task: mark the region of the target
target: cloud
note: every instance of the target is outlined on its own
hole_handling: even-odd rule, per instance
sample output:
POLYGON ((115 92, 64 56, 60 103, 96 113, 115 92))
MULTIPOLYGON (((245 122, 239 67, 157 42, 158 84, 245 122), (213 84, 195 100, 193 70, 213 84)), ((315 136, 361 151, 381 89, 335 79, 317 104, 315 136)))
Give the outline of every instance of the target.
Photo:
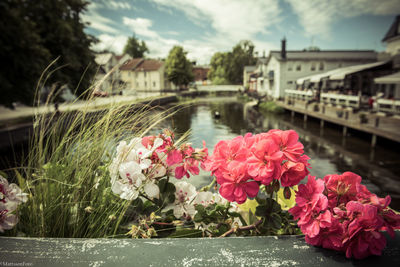
POLYGON ((91 2, 87 11, 85 13, 81 14, 81 18, 84 22, 89 23, 89 27, 97 30, 101 32, 103 32, 115 34, 119 32, 118 28, 117 30, 117 25, 114 21, 99 14, 98 11, 102 6, 102 4, 91 2))
POLYGON ((177 0, 173 1, 167 0, 151 0, 156 4, 166 8, 170 8, 178 10, 182 12, 193 22, 199 25, 206 23, 211 24, 211 27, 215 30, 216 34, 222 36, 232 42, 237 42, 244 39, 251 39, 258 33, 264 34, 268 32, 268 28, 279 21, 280 10, 278 0, 256 0, 252 1, 230 0, 222 0, 218 1, 210 0, 177 0))
POLYGON ((119 35, 115 36, 115 35, 104 34, 100 34, 100 35, 96 37, 99 39, 99 43, 96 44, 91 47, 94 51, 100 51, 107 50, 115 52, 117 54, 121 54, 125 45, 127 41, 128 37, 123 35, 119 35))
POLYGON ((127 17, 123 17, 123 23, 128 26, 131 27, 134 33, 143 37, 154 38, 158 38, 159 34, 149 28, 153 25, 151 24, 153 24, 151 20, 143 18, 139 18, 133 19, 127 17))
POLYGON ((373 0, 354 0, 350 1, 346 0, 337 0, 333 1, 325 0, 303 0, 299 1, 293 0, 285 0, 290 4, 293 11, 298 17, 300 23, 303 27, 304 31, 307 36, 320 35, 328 39, 333 23, 344 18, 349 18, 364 15, 392 15, 400 13, 400 6, 398 0, 383 0, 379 1, 373 0))
POLYGON ((112 0, 92 0, 91 3, 91 5, 95 5, 99 8, 103 8, 107 9, 116 10, 122 9, 123 10, 128 10, 135 9, 130 3, 126 1, 112 0))
POLYGON ((113 1, 108 0, 104 1, 103 1, 106 5, 108 8, 116 10, 120 9, 129 10, 133 9, 133 8, 130 3, 122 1, 113 1))

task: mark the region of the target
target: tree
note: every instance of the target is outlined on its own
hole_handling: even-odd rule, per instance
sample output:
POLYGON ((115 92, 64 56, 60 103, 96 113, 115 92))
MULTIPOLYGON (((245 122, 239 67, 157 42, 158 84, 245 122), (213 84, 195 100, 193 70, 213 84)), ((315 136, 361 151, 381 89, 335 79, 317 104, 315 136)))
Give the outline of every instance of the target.
POLYGON ((139 41, 134 35, 131 37, 129 37, 125 46, 123 52, 128 54, 129 55, 133 58, 142 58, 146 52, 150 52, 149 51, 144 41, 143 40, 139 42, 139 41))
POLYGON ((254 56, 253 57, 254 51, 254 47, 253 42, 246 40, 240 42, 233 48, 229 62, 229 67, 226 74, 229 81, 234 84, 243 84, 243 74, 244 66, 249 65, 256 65, 256 60, 254 56))
POLYGON ((32 104, 36 86, 42 72, 54 59, 58 58, 57 62, 52 66, 53 72, 46 82, 49 84, 59 83, 66 84, 70 88, 80 94, 87 90, 91 84, 92 78, 96 70, 94 63, 94 56, 89 47, 97 40, 93 37, 84 33, 84 29, 86 25, 81 21, 80 14, 84 12, 88 4, 85 0, 56 1, 52 0, 31 1, 23 0, 7 0, 0 3, 0 18, 1 44, 0 57, 1 61, 9 64, 3 64, 0 79, 2 96, 1 103, 10 106, 13 101, 20 101, 26 104, 32 104))
POLYGON ((0 103, 1 104, 11 108, 13 102, 21 101, 23 103, 32 104, 35 92, 35 87, 40 76, 50 59, 50 52, 43 46, 42 41, 35 28, 34 21, 21 19, 27 12, 23 1, 5 1, 0 3, 0 29, 1 33, 0 40, 0 63, 0 92, 1 92, 0 103))
POLYGON ((251 41, 245 40, 240 42, 234 47, 233 46, 232 52, 219 52, 215 53, 211 59, 210 63, 211 67, 208 75, 209 79, 213 81, 214 84, 239 84, 243 83, 243 72, 244 66, 249 65, 253 65, 257 62, 253 55, 254 51, 254 46, 251 41))
POLYGON ((193 81, 194 77, 192 69, 192 65, 190 61, 186 57, 187 52, 185 52, 181 46, 174 46, 169 52, 169 54, 166 60, 166 72, 168 80, 172 82, 177 86, 181 87, 182 85, 186 87, 189 83, 189 82, 193 81))
POLYGON ((208 73, 208 77, 214 84, 218 85, 225 84, 229 84, 226 73, 228 68, 230 64, 229 61, 230 57, 229 53, 225 52, 216 52, 211 59, 210 64, 210 70, 208 73))

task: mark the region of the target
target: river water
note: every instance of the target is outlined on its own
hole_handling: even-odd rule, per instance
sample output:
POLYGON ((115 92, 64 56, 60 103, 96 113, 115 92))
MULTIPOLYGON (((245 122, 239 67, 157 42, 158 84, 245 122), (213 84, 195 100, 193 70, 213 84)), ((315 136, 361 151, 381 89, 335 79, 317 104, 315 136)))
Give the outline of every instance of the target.
MULTIPOLYGON (((304 145, 304 151, 311 159, 311 174, 321 178, 328 174, 341 173, 349 171, 359 174, 363 179, 363 183, 371 191, 382 197, 388 194, 392 197, 392 207, 398 210, 400 209, 400 151, 394 149, 393 144, 385 145, 377 145, 373 151, 370 147, 370 139, 364 138, 362 134, 349 132, 347 137, 343 138, 341 128, 327 125, 321 131, 319 121, 308 121, 305 125, 302 117, 291 118, 290 114, 262 114, 252 108, 245 108, 245 104, 237 101, 233 98, 208 98, 203 100, 199 99, 197 103, 179 111, 170 119, 163 123, 160 127, 171 127, 178 135, 191 129, 189 140, 195 147, 201 147, 204 139, 211 154, 214 146, 221 140, 228 139, 250 132, 255 134, 277 128, 282 130, 295 129, 299 135, 300 140, 304 145), (217 111, 221 114, 217 119, 213 114, 217 111)), ((191 177, 190 181, 198 187, 208 184, 212 179, 207 172, 201 172, 199 176, 191 177)))

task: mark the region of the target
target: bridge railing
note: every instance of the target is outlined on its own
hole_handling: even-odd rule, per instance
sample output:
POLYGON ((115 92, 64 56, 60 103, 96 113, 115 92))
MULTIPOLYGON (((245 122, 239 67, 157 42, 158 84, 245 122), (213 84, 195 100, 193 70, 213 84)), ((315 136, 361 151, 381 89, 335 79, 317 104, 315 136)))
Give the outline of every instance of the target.
POLYGON ((322 93, 321 96, 321 102, 328 104, 341 105, 351 107, 359 108, 360 106, 360 97, 358 96, 329 93, 322 93))
POLYGON ((400 114, 400 100, 384 99, 378 99, 377 102, 377 111, 380 111, 393 113, 400 114))

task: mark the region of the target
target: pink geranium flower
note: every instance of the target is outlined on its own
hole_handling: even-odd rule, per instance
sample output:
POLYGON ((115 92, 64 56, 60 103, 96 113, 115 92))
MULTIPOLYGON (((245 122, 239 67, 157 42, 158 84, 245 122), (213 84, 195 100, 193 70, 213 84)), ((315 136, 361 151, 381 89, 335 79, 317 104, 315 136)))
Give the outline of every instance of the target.
POLYGON ((307 161, 309 157, 305 155, 301 157, 299 157, 303 160, 297 162, 289 161, 287 161, 283 164, 281 172, 281 185, 284 187, 288 187, 296 185, 306 176, 310 173, 309 172, 307 168, 307 161))
POLYGON ((253 145, 252 150, 252 155, 247 161, 248 167, 248 171, 249 175, 253 177, 255 181, 259 181, 263 184, 267 185, 274 179, 280 179, 280 169, 281 171, 280 161, 283 155, 278 146, 272 139, 263 139, 253 145))
POLYGON ((219 177, 217 181, 221 186, 219 191, 222 196, 229 201, 233 202, 234 201, 240 204, 245 202, 248 197, 254 197, 258 194, 259 186, 257 182, 249 180, 250 178, 247 174, 246 169, 246 165, 240 162, 236 162, 236 164, 232 164, 232 168, 231 168, 224 173, 223 177, 219 177))
POLYGON ((180 179, 184 176, 186 176, 188 179, 190 176, 190 172, 192 175, 196 175, 199 174, 199 166, 198 168, 199 163, 200 162, 192 158, 187 158, 182 165, 175 168, 175 178, 180 179))
POLYGON ((323 180, 316 180, 310 176, 306 185, 300 185, 296 197, 296 206, 289 210, 295 219, 298 219, 298 225, 305 235, 306 242, 310 244, 340 251, 346 252, 346 257, 353 257, 359 259, 364 258, 370 255, 380 255, 386 244, 386 240, 380 231, 386 230, 394 237, 394 229, 400 229, 400 215, 392 211, 388 206, 390 203, 390 197, 380 198, 368 191, 366 187, 361 184, 361 177, 351 172, 346 172, 341 175, 326 175, 323 180))
POLYGON ((346 203, 349 201, 358 199, 355 197, 360 190, 361 182, 361 177, 351 172, 346 172, 341 175, 334 174, 332 175, 328 175, 323 178, 327 188, 328 192, 328 197, 331 208, 338 205, 341 203, 346 203))
POLYGON ((357 238, 354 238, 347 243, 345 247, 346 249, 346 257, 350 259, 353 255, 357 259, 361 259, 365 258, 370 255, 381 255, 383 250, 386 245, 386 240, 382 233, 375 231, 363 231, 358 234, 357 238))
POLYGON ((204 167, 206 171, 211 171, 214 175, 220 167, 225 168, 233 161, 238 161, 242 162, 246 161, 248 156, 249 152, 246 148, 246 144, 242 136, 239 136, 231 140, 226 140, 218 142, 214 149, 213 155, 208 158, 204 163, 204 167))
POLYGON ((269 132, 274 139, 280 147, 280 149, 283 153, 283 154, 288 160, 295 161, 304 153, 304 149, 303 151, 304 146, 299 142, 298 141, 299 136, 298 135, 294 130, 283 131, 279 130, 271 130, 269 132))

